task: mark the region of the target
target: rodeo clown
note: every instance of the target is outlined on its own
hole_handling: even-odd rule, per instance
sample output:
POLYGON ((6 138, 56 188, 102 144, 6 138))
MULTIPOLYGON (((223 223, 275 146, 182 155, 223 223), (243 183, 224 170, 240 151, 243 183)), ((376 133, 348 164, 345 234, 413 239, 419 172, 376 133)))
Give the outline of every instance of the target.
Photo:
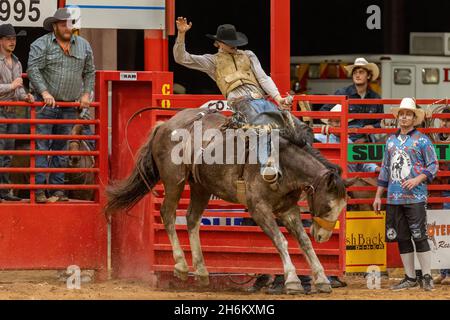
POLYGON ((426 183, 431 182, 438 172, 438 162, 434 147, 428 137, 415 129, 424 120, 424 110, 417 108, 414 100, 410 98, 404 98, 398 108, 392 108, 392 112, 398 121, 400 129, 388 138, 381 170, 378 179, 378 187, 373 205, 374 211, 379 212, 381 208, 381 196, 387 187, 386 232, 386 241, 397 241, 406 276, 399 284, 395 285, 390 289, 394 291, 414 288, 421 284, 425 291, 432 291, 434 286, 431 274, 431 253, 428 241, 426 215, 427 187, 426 183), (416 277, 414 261, 414 246, 421 269, 424 278, 416 277))
MULTIPOLYGON (((218 52, 214 54, 194 55, 187 52, 185 48, 185 36, 192 26, 192 21, 188 24, 186 18, 179 17, 176 22, 178 33, 173 50, 174 58, 176 62, 186 67, 204 72, 216 82, 221 92, 230 104, 239 99, 247 99, 255 112, 260 113, 278 111, 277 107, 263 97, 267 94, 271 96, 281 109, 289 109, 291 104, 288 98, 282 98, 273 80, 264 72, 258 59, 252 51, 246 50, 238 50, 237 47, 246 45, 248 40, 245 34, 236 31, 235 27, 230 24, 220 25, 217 29, 216 35, 207 34, 206 36, 214 41, 214 46, 218 48, 218 52)), ((279 173, 279 169, 268 164, 268 151, 263 150, 264 155, 260 153, 261 173, 265 181, 274 181, 279 173)))

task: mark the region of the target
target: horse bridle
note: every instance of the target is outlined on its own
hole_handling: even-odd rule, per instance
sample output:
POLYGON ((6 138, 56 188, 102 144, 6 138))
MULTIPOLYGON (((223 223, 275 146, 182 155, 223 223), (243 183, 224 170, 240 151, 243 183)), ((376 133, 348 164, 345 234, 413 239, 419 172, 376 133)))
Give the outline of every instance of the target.
MULTIPOLYGON (((333 231, 338 220, 334 221, 334 222, 314 215, 314 213, 313 208, 310 208, 312 219, 315 222, 322 228, 328 231, 333 231)), ((314 201, 315 187, 312 185, 307 185, 302 188, 303 191, 310 195, 312 205, 314 205, 314 201)))

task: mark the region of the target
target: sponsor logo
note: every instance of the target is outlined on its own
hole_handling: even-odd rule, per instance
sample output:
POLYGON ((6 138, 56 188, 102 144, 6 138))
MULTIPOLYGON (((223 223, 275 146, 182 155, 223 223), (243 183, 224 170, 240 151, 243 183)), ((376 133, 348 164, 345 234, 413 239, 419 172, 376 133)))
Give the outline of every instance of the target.
POLYGON ((346 250, 383 250, 385 246, 384 242, 384 238, 383 234, 379 233, 374 236, 370 236, 360 233, 351 233, 346 239, 346 250))

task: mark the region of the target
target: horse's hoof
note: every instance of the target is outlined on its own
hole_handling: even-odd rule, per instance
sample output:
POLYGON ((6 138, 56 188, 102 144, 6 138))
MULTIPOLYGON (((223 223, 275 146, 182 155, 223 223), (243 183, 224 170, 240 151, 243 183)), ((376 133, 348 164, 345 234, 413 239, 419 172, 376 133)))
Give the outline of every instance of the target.
POLYGON ((174 273, 175 277, 176 277, 183 281, 187 281, 188 279, 188 271, 183 271, 176 269, 174 269, 174 273))
POLYGON ((320 284, 315 284, 315 286, 317 290, 318 293, 330 293, 332 292, 332 288, 330 284, 326 283, 318 283, 320 284))
POLYGON ((302 286, 300 282, 290 282, 292 283, 285 284, 285 293, 291 295, 305 294, 304 288, 302 286))
POLYGON ((210 283, 209 276, 209 274, 203 275, 196 274, 195 277, 195 279, 201 287, 208 287, 210 283))

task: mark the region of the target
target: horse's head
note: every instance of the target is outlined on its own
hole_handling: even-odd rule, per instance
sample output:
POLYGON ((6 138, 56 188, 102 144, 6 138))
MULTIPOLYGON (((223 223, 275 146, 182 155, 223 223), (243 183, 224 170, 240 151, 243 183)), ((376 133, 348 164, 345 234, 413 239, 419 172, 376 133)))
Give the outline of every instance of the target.
POLYGON ((319 176, 312 184, 304 187, 306 194, 312 217, 313 223, 311 227, 311 234, 317 243, 325 242, 329 240, 340 214, 347 203, 346 187, 354 183, 353 180, 344 181, 335 171, 328 171, 319 176))

